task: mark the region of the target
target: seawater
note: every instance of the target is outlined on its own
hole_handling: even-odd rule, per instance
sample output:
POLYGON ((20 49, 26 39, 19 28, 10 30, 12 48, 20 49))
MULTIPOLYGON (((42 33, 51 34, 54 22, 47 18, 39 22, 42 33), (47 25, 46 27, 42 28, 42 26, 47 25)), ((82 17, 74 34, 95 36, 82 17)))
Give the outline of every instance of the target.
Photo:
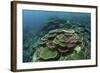
MULTIPOLYGON (((91 13, 75 12, 69 12, 53 11, 43 11, 27 10, 23 10, 23 14, 22 12, 23 18, 23 62, 31 62, 34 51, 32 48, 32 45, 36 42, 38 38, 40 33, 38 33, 43 31, 41 31, 42 27, 46 25, 46 22, 50 21, 48 20, 53 18, 56 17, 57 17, 61 19, 69 20, 70 22, 74 22, 74 24, 70 26, 74 26, 79 27, 77 24, 77 23, 81 24, 81 28, 82 26, 84 30, 85 28, 83 27, 87 27, 89 30, 90 32, 91 30, 90 31, 91 27, 91 13)), ((91 35, 89 34, 88 34, 89 36, 91 35)))

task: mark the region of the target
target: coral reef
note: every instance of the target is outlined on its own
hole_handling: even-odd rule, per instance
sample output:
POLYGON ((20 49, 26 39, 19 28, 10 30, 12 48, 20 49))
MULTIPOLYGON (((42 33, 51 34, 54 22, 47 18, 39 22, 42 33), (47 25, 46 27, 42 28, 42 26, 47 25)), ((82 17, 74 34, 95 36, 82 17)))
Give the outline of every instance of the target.
MULTIPOLYGON (((50 31, 41 38, 40 37, 40 41, 38 43, 38 48, 39 46, 38 50, 41 50, 37 52, 39 53, 37 54, 39 58, 38 58, 37 62, 39 60, 45 60, 43 61, 52 60, 58 60, 55 58, 59 58, 58 59, 62 56, 60 55, 66 54, 67 55, 70 51, 70 54, 74 52, 73 51, 77 50, 74 48, 77 47, 80 43, 81 45, 81 40, 79 36, 74 30, 70 29, 55 29, 50 31)), ((34 61, 34 58, 33 59, 34 61)))
MULTIPOLYGON (((90 25, 86 23, 84 24, 83 22, 79 23, 75 22, 78 20, 76 19, 75 21, 61 18, 57 17, 52 17, 54 18, 47 19, 49 20, 44 23, 43 24, 43 25, 40 30, 37 31, 36 34, 33 34, 33 32, 31 29, 29 33, 28 31, 28 34, 25 34, 27 33, 23 34, 27 36, 24 36, 24 43, 23 48, 24 46, 23 55, 23 62, 32 62, 49 61, 56 61, 73 60, 89 59, 91 58, 90 54, 91 48, 91 32, 90 32, 91 30, 90 25)), ((83 21, 83 18, 82 20, 80 19, 79 21, 83 21)))

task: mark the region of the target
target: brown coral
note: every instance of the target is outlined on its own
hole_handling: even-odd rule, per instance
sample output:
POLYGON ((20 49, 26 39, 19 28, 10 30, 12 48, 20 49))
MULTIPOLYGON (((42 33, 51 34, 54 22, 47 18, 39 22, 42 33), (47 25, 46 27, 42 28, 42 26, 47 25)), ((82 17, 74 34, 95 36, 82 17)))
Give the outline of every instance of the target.
MULTIPOLYGON (((52 30, 47 33, 49 34, 47 34, 43 37, 41 39, 39 45, 40 43, 40 47, 42 47, 46 49, 48 49, 48 50, 51 54, 52 52, 54 53, 52 54, 56 54, 59 52, 60 53, 67 53, 68 51, 72 51, 78 44, 79 41, 80 43, 80 39, 77 33, 76 34, 74 30, 57 29, 54 30, 52 30), (58 51, 58 52, 54 52, 52 51, 58 51)), ((43 49, 42 54, 43 54, 42 57, 41 58, 45 57, 44 56, 43 52, 44 54, 44 51, 46 52, 46 50, 44 50, 43 49)), ((46 60, 49 60, 50 58, 49 59, 50 53, 47 57, 46 55, 46 60)), ((57 57, 56 56, 56 55, 52 57, 53 58, 57 57)), ((41 50, 40 53, 41 55, 41 50)))
POLYGON ((58 48, 58 51, 61 52, 66 52, 70 50, 70 48, 73 48, 77 46, 79 44, 77 44, 80 40, 79 36, 77 36, 79 35, 75 33, 74 30, 70 30, 58 29, 54 29, 56 30, 52 30, 47 33, 49 34, 46 34, 44 38, 46 40, 40 40, 42 41, 46 41, 46 43, 45 43, 47 47, 52 49, 56 48, 57 49, 58 48), (51 39, 50 40, 50 38, 51 38, 51 39), (58 46, 57 46, 57 45, 58 45, 58 46), (59 46, 59 48, 58 47, 59 46))

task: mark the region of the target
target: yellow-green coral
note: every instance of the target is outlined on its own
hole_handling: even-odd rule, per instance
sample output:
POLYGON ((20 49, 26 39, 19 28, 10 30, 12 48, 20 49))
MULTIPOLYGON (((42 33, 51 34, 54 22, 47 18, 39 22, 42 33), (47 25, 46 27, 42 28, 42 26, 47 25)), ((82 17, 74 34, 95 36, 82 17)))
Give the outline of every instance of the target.
POLYGON ((45 47, 46 48, 42 48, 39 55, 40 57, 41 58, 45 60, 51 59, 55 58, 58 54, 59 53, 55 50, 56 51, 51 51, 51 50, 45 47))

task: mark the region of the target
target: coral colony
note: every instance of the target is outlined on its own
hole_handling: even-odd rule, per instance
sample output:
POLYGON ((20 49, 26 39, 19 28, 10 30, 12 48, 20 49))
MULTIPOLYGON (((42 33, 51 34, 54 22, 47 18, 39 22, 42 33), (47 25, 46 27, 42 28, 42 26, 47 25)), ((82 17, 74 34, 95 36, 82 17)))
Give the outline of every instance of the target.
POLYGON ((62 19, 58 17, 54 17, 50 19, 48 19, 48 20, 44 26, 42 26, 41 30, 39 30, 37 35, 38 35, 36 40, 32 42, 31 47, 27 47, 28 43, 27 44, 26 46, 24 43, 24 48, 28 48, 28 49, 29 50, 24 50, 24 57, 23 61, 26 62, 34 62, 51 61, 62 61, 73 60, 77 60, 90 59, 90 47, 91 49, 90 44, 91 40, 90 25, 83 25, 79 23, 76 23, 70 20, 62 19), (30 48, 31 48, 30 52, 29 49, 30 48), (28 51, 28 54, 27 52, 28 51))

